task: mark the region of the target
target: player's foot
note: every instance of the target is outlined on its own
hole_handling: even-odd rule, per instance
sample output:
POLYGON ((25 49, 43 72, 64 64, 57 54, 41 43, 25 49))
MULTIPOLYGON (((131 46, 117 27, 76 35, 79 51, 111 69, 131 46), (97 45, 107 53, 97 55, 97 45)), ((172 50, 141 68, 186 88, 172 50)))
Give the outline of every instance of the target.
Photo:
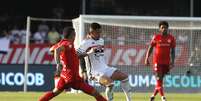
POLYGON ((150 101, 154 101, 155 97, 153 95, 151 98, 150 96, 150 101))
POLYGON ((161 98, 161 101, 167 101, 165 97, 163 95, 161 98))

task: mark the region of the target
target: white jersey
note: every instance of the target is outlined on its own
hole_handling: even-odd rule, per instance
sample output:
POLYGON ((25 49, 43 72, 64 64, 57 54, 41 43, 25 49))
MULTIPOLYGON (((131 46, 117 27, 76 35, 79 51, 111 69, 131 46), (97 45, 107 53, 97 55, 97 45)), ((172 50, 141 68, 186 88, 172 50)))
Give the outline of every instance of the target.
POLYGON ((80 47, 77 49, 78 53, 82 53, 86 52, 90 50, 90 48, 94 47, 98 47, 97 48, 94 53, 90 54, 89 55, 89 56, 85 58, 87 70, 89 73, 89 67, 90 69, 90 73, 93 75, 100 75, 98 74, 103 73, 104 75, 105 71, 106 71, 112 67, 108 67, 108 66, 105 61, 104 52, 104 41, 101 37, 99 40, 90 39, 86 39, 82 41, 80 47))

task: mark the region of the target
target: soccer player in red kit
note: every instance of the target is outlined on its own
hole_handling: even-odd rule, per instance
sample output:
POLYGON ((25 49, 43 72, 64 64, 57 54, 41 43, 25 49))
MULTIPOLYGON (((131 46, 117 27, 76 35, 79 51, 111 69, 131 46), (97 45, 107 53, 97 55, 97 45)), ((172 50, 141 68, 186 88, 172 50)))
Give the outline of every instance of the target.
POLYGON ((175 48, 176 44, 175 39, 169 32, 168 34, 168 29, 169 25, 167 21, 161 21, 159 24, 159 33, 155 35, 154 35, 152 39, 149 47, 146 54, 145 60, 145 64, 148 65, 149 65, 149 57, 151 54, 153 50, 154 47, 155 49, 153 57, 153 69, 155 73, 156 79, 156 84, 154 92, 150 99, 150 101, 154 101, 154 99, 158 92, 160 93, 162 101, 166 101, 166 99, 164 95, 163 86, 163 80, 164 76, 168 73, 170 69, 174 67, 175 53, 175 48))
POLYGON ((64 39, 63 39, 52 47, 52 50, 54 50, 54 57, 56 62, 58 74, 60 76, 58 80, 59 80, 56 86, 53 90, 53 91, 46 92, 39 100, 40 101, 48 101, 54 97, 60 94, 64 89, 71 88, 79 90, 81 90, 87 94, 93 96, 94 96, 97 101, 106 101, 106 99, 96 91, 93 87, 86 83, 84 81, 79 75, 79 60, 73 44, 75 37, 75 32, 73 28, 69 28, 65 27, 63 31, 64 39))

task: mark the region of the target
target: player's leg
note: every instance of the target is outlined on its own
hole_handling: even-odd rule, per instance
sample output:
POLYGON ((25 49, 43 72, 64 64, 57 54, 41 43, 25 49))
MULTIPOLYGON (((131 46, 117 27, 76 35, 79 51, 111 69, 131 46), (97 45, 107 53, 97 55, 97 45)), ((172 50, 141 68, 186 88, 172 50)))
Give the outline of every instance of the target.
POLYGON ((52 90, 54 91, 49 91, 44 94, 44 95, 40 97, 39 101, 48 101, 52 99, 54 97, 60 94, 64 89, 65 81, 64 80, 60 78, 58 82, 59 83, 55 85, 57 86, 52 90))
POLYGON ((73 86, 74 89, 82 90, 83 92, 89 95, 94 96, 94 98, 98 101, 107 101, 97 90, 85 82, 83 81, 79 81, 81 82, 76 82, 73 86))
POLYGON ((113 101, 113 84, 106 86, 105 93, 106 97, 108 101, 113 101))
POLYGON ((56 88, 52 91, 49 91, 45 93, 42 97, 40 97, 39 101, 49 101, 50 100, 61 93, 63 90, 60 90, 56 88))
POLYGON ((158 72, 155 72, 156 83, 153 94, 152 95, 150 99, 150 101, 154 101, 156 95, 159 93, 163 95, 163 90, 162 86, 163 82, 162 73, 158 72))
POLYGON ((157 74, 157 80, 156 78, 157 82, 157 87, 158 91, 161 96, 164 96, 163 85, 163 80, 164 74, 160 72, 160 73, 157 74))
POLYGON ((80 67, 79 65, 80 70, 79 68, 80 72, 79 70, 81 76, 84 80, 84 81, 88 83, 88 78, 87 73, 86 66, 84 58, 80 58, 80 67))
MULTIPOLYGON (((163 86, 163 79, 165 75, 166 74, 170 71, 169 70, 167 66, 165 65, 155 65, 154 68, 156 80, 156 84, 153 95, 151 97, 150 101, 154 101, 154 98, 157 94, 158 93, 161 95, 162 99, 165 99, 164 95, 163 86)), ((167 100, 162 100, 165 101, 167 100)))
POLYGON ((107 100, 109 101, 113 101, 113 84, 114 86, 113 80, 109 77, 103 75, 104 76, 100 76, 98 79, 98 81, 102 86, 103 84, 106 88, 105 92, 107 100))
POLYGON ((160 74, 161 70, 158 65, 159 64, 154 64, 153 68, 155 75, 156 83, 153 93, 150 98, 150 101, 154 101, 155 97, 158 93, 159 91, 159 89, 161 86, 160 87, 161 83, 161 72, 160 74))
POLYGON ((150 98, 150 101, 154 101, 155 97, 158 93, 159 91, 158 90, 159 84, 160 86, 160 81, 158 75, 158 74, 159 73, 155 72, 156 83, 153 93, 150 98))
POLYGON ((161 86, 159 90, 159 92, 161 96, 162 101, 166 101, 166 97, 164 96, 163 83, 163 79, 165 76, 166 75, 169 73, 169 65, 161 65, 162 70, 161 75, 161 85, 159 86, 161 86))
POLYGON ((125 94, 127 101, 131 101, 131 88, 129 82, 128 75, 118 70, 114 71, 111 77, 112 80, 120 80, 121 82, 121 86, 125 94))

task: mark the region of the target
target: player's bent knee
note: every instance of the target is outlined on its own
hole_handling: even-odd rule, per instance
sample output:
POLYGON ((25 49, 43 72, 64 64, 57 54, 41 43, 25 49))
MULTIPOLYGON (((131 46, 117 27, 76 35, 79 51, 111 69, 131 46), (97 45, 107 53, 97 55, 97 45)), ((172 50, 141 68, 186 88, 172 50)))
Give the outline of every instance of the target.
POLYGON ((114 80, 123 80, 128 78, 128 75, 118 70, 116 70, 113 74, 111 78, 114 80))
POLYGON ((113 85, 113 80, 108 77, 104 76, 103 76, 99 78, 99 81, 102 85, 109 86, 113 85))
POLYGON ((124 73, 122 73, 122 77, 123 79, 127 79, 128 77, 128 75, 124 73))

